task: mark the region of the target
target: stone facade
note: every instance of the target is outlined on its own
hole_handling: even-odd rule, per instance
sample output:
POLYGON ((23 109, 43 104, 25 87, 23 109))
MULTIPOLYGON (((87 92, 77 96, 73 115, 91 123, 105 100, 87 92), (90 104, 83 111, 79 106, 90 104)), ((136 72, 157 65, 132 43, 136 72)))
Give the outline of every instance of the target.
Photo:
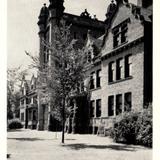
MULTIPOLYGON (((121 1, 117 1, 116 7, 113 8, 112 12, 109 11, 110 7, 109 6, 108 12, 112 14, 112 18, 106 19, 106 22, 110 22, 107 28, 100 50, 99 56, 92 56, 91 67, 89 67, 86 74, 91 76, 90 85, 92 80, 94 79, 94 84, 96 84, 96 73, 97 69, 101 69, 100 79, 101 81, 100 87, 94 87, 90 92, 90 101, 91 99, 90 107, 91 109, 94 101, 94 116, 91 117, 90 121, 90 125, 93 134, 105 134, 105 130, 109 129, 112 125, 117 115, 120 115, 127 111, 126 106, 129 105, 130 107, 129 111, 133 111, 140 112, 150 103, 152 103, 152 36, 152 19, 149 19, 153 13, 149 10, 145 12, 145 15, 142 15, 144 9, 143 6, 137 8, 138 12, 137 13, 134 11, 137 6, 121 1), (101 101, 101 115, 97 117, 96 113, 97 107, 96 101, 100 99, 101 101), (113 78, 110 81, 110 76, 113 78), (113 35, 116 33, 118 35, 113 35), (116 39, 118 43, 115 41, 116 39)), ((92 49, 90 47, 90 43, 95 44, 90 40, 92 35, 89 35, 87 45, 88 51, 94 54, 92 49)), ((86 86, 89 80, 90 79, 86 80, 86 86)))

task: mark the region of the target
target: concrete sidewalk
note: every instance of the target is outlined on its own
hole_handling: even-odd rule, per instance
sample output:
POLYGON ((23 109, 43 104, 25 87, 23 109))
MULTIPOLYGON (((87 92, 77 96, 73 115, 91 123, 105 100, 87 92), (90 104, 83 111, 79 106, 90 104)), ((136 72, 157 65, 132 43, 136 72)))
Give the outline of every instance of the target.
POLYGON ((61 143, 61 133, 50 132, 44 131, 40 131, 26 130, 22 129, 22 130, 8 132, 7 135, 8 139, 7 140, 8 149, 7 153, 10 154, 9 160, 152 160, 152 149, 150 149, 140 146, 129 145, 113 143, 112 139, 105 137, 99 137, 95 135, 81 135, 75 134, 77 135, 67 134, 65 136, 65 143, 63 146, 61 143))

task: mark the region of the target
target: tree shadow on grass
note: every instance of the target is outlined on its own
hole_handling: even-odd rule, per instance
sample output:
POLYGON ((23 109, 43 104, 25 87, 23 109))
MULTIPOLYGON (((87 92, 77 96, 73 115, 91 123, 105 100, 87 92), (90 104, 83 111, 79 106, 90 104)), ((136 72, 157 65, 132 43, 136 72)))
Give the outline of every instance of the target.
POLYGON ((33 138, 8 138, 6 139, 13 140, 26 141, 43 141, 45 139, 33 138))
POLYGON ((7 132, 22 132, 23 131, 24 133, 24 130, 20 129, 7 129, 7 132))
POLYGON ((71 139, 69 138, 64 140, 71 140, 72 141, 77 139, 71 139))
POLYGON ((76 144, 67 144, 62 147, 67 147, 67 148, 75 150, 88 149, 109 149, 119 151, 137 151, 135 150, 139 148, 136 147, 127 145, 88 145, 83 143, 80 143, 76 144))

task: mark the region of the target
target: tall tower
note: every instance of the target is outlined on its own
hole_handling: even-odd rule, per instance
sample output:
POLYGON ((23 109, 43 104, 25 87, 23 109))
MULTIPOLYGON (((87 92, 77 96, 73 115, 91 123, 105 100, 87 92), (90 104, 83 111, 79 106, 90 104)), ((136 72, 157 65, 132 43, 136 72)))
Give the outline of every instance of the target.
MULTIPOLYGON (((43 44, 46 43, 52 44, 54 42, 55 34, 55 30, 56 32, 58 27, 61 19, 62 18, 64 9, 65 9, 63 5, 64 1, 65 0, 49 0, 50 2, 48 8, 45 3, 44 5, 40 11, 39 20, 38 22, 39 30, 40 48, 39 53, 40 61, 40 65, 39 80, 41 84, 46 83, 44 82, 43 81, 43 76, 45 75, 42 75, 44 70, 45 69, 45 65, 48 64, 52 67, 54 67, 54 59, 53 61, 51 57, 53 57, 51 51, 47 49, 47 47, 43 44)), ((41 99, 45 99, 40 90, 38 92, 38 127, 37 125, 38 130, 44 130, 48 129, 49 130, 51 124, 50 123, 50 110, 51 112, 50 104, 50 100, 49 100, 46 102, 41 99)))
MULTIPOLYGON (((39 19, 37 25, 38 23, 39 29, 39 54, 40 64, 41 68, 40 66, 38 76, 38 81, 41 83, 42 82, 42 78, 40 77, 43 77, 41 72, 43 69, 45 58, 45 46, 43 44, 46 39, 46 33, 47 23, 49 14, 48 7, 47 9, 46 4, 43 4, 45 5, 41 8, 39 17, 38 17, 39 19)), ((40 130, 44 130, 45 128, 44 124, 45 120, 44 115, 43 115, 46 109, 46 107, 44 107, 41 103, 42 96, 41 94, 41 90, 39 89, 37 90, 38 106, 38 122, 37 129, 40 130)))
POLYGON ((60 19, 63 15, 63 14, 65 7, 63 6, 64 0, 49 0, 50 2, 50 4, 48 8, 49 8, 49 18, 51 19, 55 19, 53 20, 59 21, 60 19))
POLYGON ((39 36, 39 43, 40 41, 39 46, 39 51, 40 61, 41 65, 43 65, 44 59, 44 47, 43 42, 45 39, 45 35, 47 24, 49 14, 48 7, 47 9, 46 4, 43 4, 45 5, 41 8, 39 18, 38 16, 39 20, 38 23, 37 23, 39 27, 39 34, 38 32, 39 36))

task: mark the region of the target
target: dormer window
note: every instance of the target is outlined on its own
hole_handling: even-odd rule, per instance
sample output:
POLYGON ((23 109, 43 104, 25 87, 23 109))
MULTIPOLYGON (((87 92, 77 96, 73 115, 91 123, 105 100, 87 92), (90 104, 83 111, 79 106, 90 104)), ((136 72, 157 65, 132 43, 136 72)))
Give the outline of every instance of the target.
POLYGON ((114 48, 117 47, 122 44, 126 42, 127 41, 127 37, 128 25, 129 19, 126 20, 117 26, 113 28, 112 32, 113 34, 113 46, 114 48))

